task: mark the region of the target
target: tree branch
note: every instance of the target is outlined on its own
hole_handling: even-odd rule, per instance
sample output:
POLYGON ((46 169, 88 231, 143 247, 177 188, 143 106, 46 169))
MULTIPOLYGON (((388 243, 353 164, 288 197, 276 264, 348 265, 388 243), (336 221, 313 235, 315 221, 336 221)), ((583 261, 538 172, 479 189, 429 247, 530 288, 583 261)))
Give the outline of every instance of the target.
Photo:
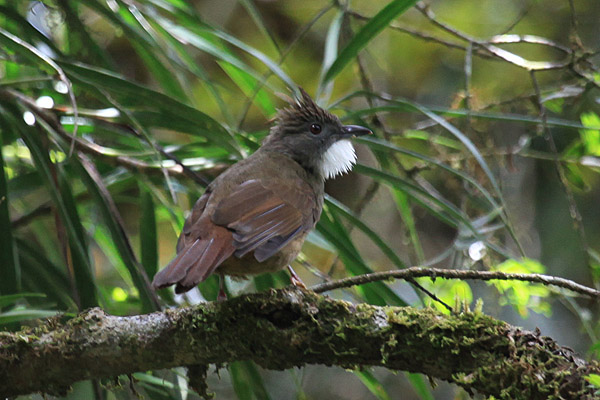
POLYGON ((438 278, 468 280, 513 280, 524 281, 563 288, 581 294, 595 298, 600 298, 600 291, 594 289, 563 278, 553 276, 538 274, 530 274, 508 273, 497 271, 482 271, 411 267, 400 270, 394 270, 378 272, 360 275, 333 281, 326 282, 312 286, 310 289, 317 293, 321 293, 335 289, 349 287, 377 281, 392 279, 400 279, 409 281, 415 278, 425 277, 429 277, 434 280, 438 278))
POLYGON ((112 377, 139 371, 241 360, 253 360, 264 368, 283 369, 310 364, 338 365, 347 368, 371 366, 422 373, 457 384, 469 391, 475 390, 502 399, 592 398, 593 389, 587 386, 584 376, 600 372, 600 366, 595 362, 587 363, 538 332, 523 331, 476 311, 445 315, 435 310, 406 307, 380 307, 364 304, 357 305, 293 288, 288 288, 241 296, 224 302, 206 303, 198 306, 129 317, 109 316, 96 307, 63 324, 53 319, 41 327, 16 333, 0 332, 0 398, 39 391, 54 394, 64 394, 72 383, 83 379, 112 377))

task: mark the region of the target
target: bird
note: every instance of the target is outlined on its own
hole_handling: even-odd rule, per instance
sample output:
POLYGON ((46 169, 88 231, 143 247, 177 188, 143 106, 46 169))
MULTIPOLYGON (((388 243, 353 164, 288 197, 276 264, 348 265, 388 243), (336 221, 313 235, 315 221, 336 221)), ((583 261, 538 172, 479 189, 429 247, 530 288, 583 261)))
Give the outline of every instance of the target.
POLYGON ((293 285, 305 287, 290 265, 300 252, 304 240, 317 223, 323 209, 325 180, 350 171, 356 162, 356 154, 350 138, 370 134, 370 129, 355 125, 343 125, 338 117, 319 106, 303 89, 299 87, 299 94, 284 108, 278 110, 272 127, 259 149, 251 155, 228 168, 212 181, 195 204, 185 222, 176 247, 176 255, 169 264, 154 276, 153 287, 159 289, 174 285, 177 294, 189 291, 214 273, 220 274, 221 281, 218 300, 226 299, 223 275, 239 277, 277 271, 288 267, 293 285))

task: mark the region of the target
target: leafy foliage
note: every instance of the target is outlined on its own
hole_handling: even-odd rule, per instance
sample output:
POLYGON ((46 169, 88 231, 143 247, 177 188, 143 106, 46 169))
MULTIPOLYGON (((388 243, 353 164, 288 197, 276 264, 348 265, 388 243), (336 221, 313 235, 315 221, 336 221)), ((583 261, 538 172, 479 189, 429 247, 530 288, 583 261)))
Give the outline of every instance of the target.
MULTIPOLYGON (((428 9, 411 0, 377 1, 372 4, 316 3, 298 12, 294 4, 269 6, 245 0, 233 11, 236 24, 206 18, 199 3, 176 0, 66 0, 21 2, 0 0, 0 303, 0 325, 15 330, 19 322, 99 306, 116 315, 156 311, 162 306, 214 299, 218 290, 216 278, 207 280, 189 297, 176 297, 166 290, 156 295, 149 283, 154 273, 170 259, 186 213, 210 179, 257 148, 285 94, 293 93, 299 84, 315 92, 320 103, 337 113, 345 122, 369 125, 376 136, 358 141, 365 155, 342 191, 333 187, 322 217, 298 263, 307 280, 362 274, 376 270, 441 263, 448 267, 496 269, 507 272, 543 272, 542 263, 522 256, 537 253, 529 238, 531 221, 521 221, 520 203, 505 172, 528 168, 522 162, 515 168, 514 159, 534 162, 543 170, 558 168, 562 189, 569 205, 558 210, 563 226, 575 225, 575 256, 598 284, 598 246, 597 204, 600 151, 597 66, 581 44, 560 45, 548 26, 548 40, 537 36, 498 35, 482 31, 480 40, 438 21, 428 9), (498 46, 509 43, 536 45, 546 62, 531 62, 498 46), (448 51, 447 66, 433 64, 422 39, 448 51), (538 94, 523 83, 548 66, 548 75, 556 71, 556 78, 544 80, 538 94), (413 86, 436 87, 436 67, 453 77, 421 97, 413 86), (473 73, 472 57, 489 66, 490 76, 480 80, 473 73), (551 51, 571 57, 578 62, 559 64, 551 51), (404 26, 415 19, 421 9, 423 25, 404 26), (444 102, 430 100, 453 92, 444 102), (455 58, 456 50, 464 52, 465 60, 455 58), (313 43, 318 36, 323 53, 313 43), (545 143, 557 141, 558 150, 545 143), (501 83, 515 80, 514 88, 501 83), (464 88, 454 84, 464 78, 464 88)), ((414 286, 378 281, 334 295, 379 305, 438 304, 414 286)), ((495 302, 513 305, 524 318, 530 310, 550 316, 550 291, 536 284, 496 282, 495 302)), ((239 399, 275 397, 260 371, 254 364, 243 362, 230 366, 229 378, 239 399)), ((138 374, 136 386, 150 398, 187 397, 185 378, 177 372, 138 374)), ((447 303, 470 302, 480 294, 465 282, 421 281, 422 285, 447 303)), ((229 282, 228 291, 253 290, 288 284, 287 274, 259 276, 250 283, 229 282)), ((380 399, 393 398, 377 375, 366 369, 355 374, 373 396, 380 399)), ((421 398, 434 398, 422 377, 410 375, 408 381, 421 398)), ((545 266, 554 255, 551 244, 555 236, 541 238, 550 255, 541 260, 545 266)), ((593 343, 599 329, 581 319, 593 343)), ((556 182, 539 179, 540 195, 546 202, 545 187, 556 182)), ((477 11, 455 9, 448 14, 477 16, 477 11)), ((535 28, 524 22, 524 33, 535 28)))

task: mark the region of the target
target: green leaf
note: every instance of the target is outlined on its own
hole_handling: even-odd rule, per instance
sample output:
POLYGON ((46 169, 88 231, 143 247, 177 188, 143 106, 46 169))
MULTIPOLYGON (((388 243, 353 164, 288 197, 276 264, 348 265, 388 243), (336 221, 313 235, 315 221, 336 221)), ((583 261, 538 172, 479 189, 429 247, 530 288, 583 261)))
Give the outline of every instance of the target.
MULTIPOLYGON (((494 280, 487 284, 494 285, 503 296, 500 302, 501 305, 509 304, 515 307, 515 308, 524 319, 528 316, 528 310, 532 310, 538 313, 550 316, 551 312, 551 307, 546 299, 550 296, 551 291, 548 287, 541 284, 533 284, 529 282, 519 281, 514 281, 494 280)), ((530 273, 543 274, 546 269, 542 264, 535 260, 527 258, 520 259, 522 260, 509 259, 491 269, 491 270, 509 273, 532 274, 530 273)))
POLYGON ((37 297, 38 298, 46 298, 47 296, 43 293, 17 293, 19 294, 6 295, 0 296, 0 309, 12 304, 22 299, 27 298, 37 297))
POLYGON ((365 234, 386 256, 391 261, 400 269, 406 268, 406 266, 402 260, 398 256, 377 233, 372 230, 349 209, 344 205, 333 198, 327 195, 326 200, 327 205, 334 211, 346 218, 355 226, 365 234))
POLYGON ((397 152, 411 157, 416 158, 438 167, 459 177, 470 184, 475 188, 483 195, 493 208, 491 211, 499 211, 501 207, 494 198, 476 179, 465 173, 433 158, 401 147, 396 146, 384 140, 376 138, 360 138, 355 141, 365 144, 374 150, 391 151, 397 152))
POLYGON ((75 9, 70 2, 60 2, 60 11, 64 14, 69 34, 64 38, 69 41, 69 52, 89 61, 107 68, 115 69, 115 64, 109 53, 102 47, 98 43, 90 34, 87 28, 81 20, 75 9))
POLYGON ((228 368, 230 373, 234 389, 239 400, 268 400, 271 398, 265 386, 262 378, 255 364, 250 361, 239 361, 230 363, 228 368))
POLYGON ((333 81, 325 84, 324 80, 326 72, 333 63, 334 62, 338 52, 338 44, 341 28, 345 14, 343 10, 340 10, 331 23, 328 30, 326 38, 323 60, 321 67, 318 89, 317 90, 317 99, 319 104, 324 104, 329 100, 333 87, 333 81))
POLYGON ((219 65, 236 84, 244 93, 249 98, 253 98, 253 102, 257 104, 265 116, 269 118, 276 112, 275 106, 264 89, 256 90, 259 86, 259 82, 246 72, 230 64, 223 62, 218 62, 219 65))
POLYGON ((43 318, 49 318, 54 316, 58 314, 58 312, 49 310, 27 309, 16 309, 6 312, 0 313, 0 325, 5 325, 16 322, 27 320, 43 318))
POLYGON ((72 258, 75 283, 82 308, 90 308, 98 305, 95 285, 84 232, 72 193, 62 170, 51 162, 49 155, 42 142, 38 130, 30 128, 19 122, 18 118, 12 117, 12 123, 17 129, 30 151, 38 172, 42 178, 53 202, 56 206, 61 220, 64 225, 67 235, 72 258))
MULTIPOLYGON (((61 62, 61 65, 74 82, 78 82, 94 93, 98 93, 99 88, 109 92, 116 97, 122 107, 127 107, 132 113, 138 109, 148 110, 149 109, 159 113, 160 119, 153 121, 157 124, 160 120, 161 126, 168 126, 174 122, 185 123, 195 132, 220 145, 237 156, 242 157, 238 147, 229 132, 218 122, 208 115, 173 98, 127 80, 109 71, 103 70, 89 65, 61 62)), ((146 121, 142 119, 142 124, 146 121)))
POLYGON ((409 196, 403 191, 392 188, 391 190, 397 206, 398 211, 410 235, 412 245, 415 251, 417 261, 420 265, 425 260, 425 256, 423 250, 416 226, 416 224, 409 200, 409 196))
POLYGON ((373 17, 361 28, 340 53, 327 72, 323 80, 324 84, 330 81, 342 71, 347 64, 356 59, 358 53, 394 19, 415 4, 417 0, 393 0, 373 17))
POLYGON ((265 23, 265 22, 256 6, 252 0, 239 0, 239 1, 249 14, 260 31, 271 43, 278 53, 281 54, 281 51, 273 34, 268 28, 265 23))
POLYGON ((368 370, 363 370, 361 371, 353 371, 354 373, 375 397, 379 400, 392 400, 388 394, 383 386, 375 376, 368 370))
POLYGON ((428 193, 423 189, 405 179, 374 168, 365 166, 361 164, 357 164, 354 169, 355 172, 363 174, 388 185, 395 189, 401 190, 424 207, 427 210, 438 217, 444 222, 455 228, 459 226, 459 221, 468 226, 474 233, 478 233, 472 225, 468 218, 455 205, 444 199, 433 196, 428 193))
POLYGON ((140 295, 140 299, 143 305, 143 312, 149 312, 161 309, 154 293, 144 269, 137 260, 126 233, 122 219, 114 202, 99 173, 91 161, 80 154, 79 159, 79 163, 76 164, 81 178, 95 202, 99 208, 105 225, 109 230, 112 238, 119 252, 120 257, 127 268, 140 295))
POLYGON ((580 130, 581 139, 584 146, 586 155, 600 156, 600 117, 596 113, 590 112, 581 114, 580 118, 583 125, 587 127, 596 127, 596 129, 590 129, 580 130))
MULTIPOLYGON (((367 265, 358 251, 352 242, 348 232, 330 211, 325 207, 317 226, 318 232, 337 249, 340 258, 343 262, 348 272, 353 276, 373 272, 371 268, 367 265)), ((356 288, 356 290, 364 296, 365 300, 371 304, 378 305, 393 305, 404 306, 408 304, 402 299, 388 286, 382 282, 373 282, 356 288)))
POLYGON ((23 240, 17 240, 17 248, 23 274, 24 287, 28 290, 43 293, 47 296, 49 300, 58 304, 58 308, 65 310, 75 310, 77 307, 72 297, 73 288, 65 272, 49 260, 37 246, 33 247, 30 243, 23 240))
POLYGON ((140 185, 140 207, 141 211, 140 224, 140 233, 141 255, 142 264, 148 277, 153 277, 158 270, 158 249, 156 216, 153 199, 150 192, 140 185))
POLYGON ((429 385, 421 374, 411 373, 405 373, 405 375, 419 396, 421 400, 435 400, 429 385))
MULTIPOLYGON (((351 110, 341 120, 354 119, 366 115, 372 115, 376 113, 393 112, 420 112, 413 103, 405 99, 399 98, 393 98, 362 90, 351 93, 333 102, 330 107, 337 107, 342 103, 358 96, 362 96, 379 99, 385 101, 386 105, 369 108, 351 110)), ((461 118, 465 117, 496 121, 515 122, 538 125, 543 122, 540 117, 520 114, 486 112, 462 109, 456 109, 427 104, 426 108, 430 111, 445 117, 456 117, 461 118)), ((587 129, 584 125, 578 121, 574 121, 558 118, 547 118, 546 122, 548 126, 575 129, 587 129)), ((600 126, 590 126, 589 129, 600 129, 600 126)))
POLYGON ((0 294, 7 294, 17 292, 21 286, 19 261, 16 254, 11 225, 11 221, 8 204, 9 198, 7 179, 4 167, 4 162, 2 152, 3 144, 3 133, 8 127, 1 118, 0 121, 0 227, 0 263, 0 294))
POLYGON ((37 29, 33 27, 29 21, 18 13, 13 7, 0 5, 0 14, 3 14, 5 18, 2 25, 8 25, 9 21, 13 23, 15 27, 19 27, 21 34, 18 36, 30 43, 38 41, 45 44, 56 54, 61 55, 61 52, 50 39, 43 34, 37 29))
POLYGON ((585 379, 592 385, 600 389, 600 375, 598 374, 590 374, 586 376, 585 375, 585 379))

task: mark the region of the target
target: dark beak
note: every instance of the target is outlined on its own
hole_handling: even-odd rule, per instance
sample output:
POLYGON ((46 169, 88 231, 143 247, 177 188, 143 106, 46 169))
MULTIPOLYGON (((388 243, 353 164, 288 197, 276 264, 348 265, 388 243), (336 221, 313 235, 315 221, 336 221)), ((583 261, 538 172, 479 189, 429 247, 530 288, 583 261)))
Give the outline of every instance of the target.
POLYGON ((342 132, 343 132, 342 136, 347 137, 364 136, 362 135, 372 134, 372 132, 368 129, 364 127, 356 125, 344 125, 342 128, 342 132))

